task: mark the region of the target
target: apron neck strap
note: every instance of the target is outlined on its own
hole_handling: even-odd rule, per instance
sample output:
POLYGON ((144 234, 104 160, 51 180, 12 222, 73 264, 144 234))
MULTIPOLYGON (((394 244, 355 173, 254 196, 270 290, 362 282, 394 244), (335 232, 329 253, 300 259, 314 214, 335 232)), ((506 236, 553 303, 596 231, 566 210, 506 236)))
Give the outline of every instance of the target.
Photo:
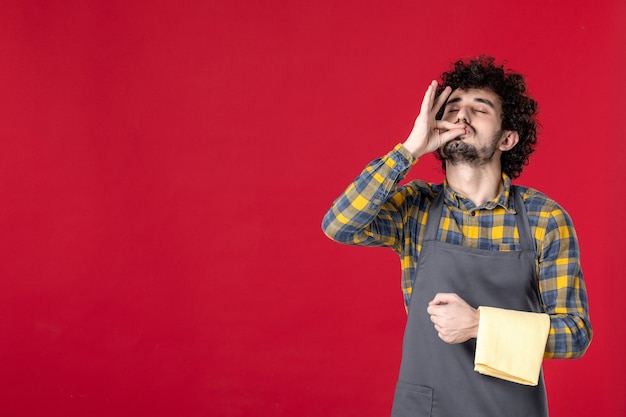
POLYGON ((522 250, 532 251, 535 252, 534 242, 532 238, 527 212, 520 192, 518 187, 512 185, 511 189, 514 199, 516 214, 516 223, 518 228, 520 240, 520 245, 522 250))

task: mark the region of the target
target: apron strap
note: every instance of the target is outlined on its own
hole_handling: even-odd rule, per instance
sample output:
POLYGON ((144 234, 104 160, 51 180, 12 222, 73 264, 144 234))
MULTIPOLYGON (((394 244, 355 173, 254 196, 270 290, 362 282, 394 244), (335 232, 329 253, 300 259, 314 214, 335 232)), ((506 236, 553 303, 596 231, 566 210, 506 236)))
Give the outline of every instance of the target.
POLYGON ((512 185, 511 189, 514 199, 516 214, 516 223, 518 228, 520 241, 520 246, 522 250, 532 251, 536 253, 534 242, 532 238, 528 216, 521 194, 518 187, 512 185))
POLYGON ((432 241, 436 240, 442 212, 443 204, 444 186, 442 185, 440 190, 435 196, 433 200, 429 209, 428 214, 426 221, 426 229, 424 237, 424 241, 432 241))
MULTIPOLYGON (((511 185, 511 191, 516 212, 515 219, 519 234, 520 244, 520 249, 522 250, 535 252, 534 244, 530 230, 530 226, 525 206, 518 187, 511 185)), ((439 228, 443 207, 444 185, 435 196, 428 211, 427 223, 424 237, 424 241, 433 241, 437 239, 437 232, 439 228)))

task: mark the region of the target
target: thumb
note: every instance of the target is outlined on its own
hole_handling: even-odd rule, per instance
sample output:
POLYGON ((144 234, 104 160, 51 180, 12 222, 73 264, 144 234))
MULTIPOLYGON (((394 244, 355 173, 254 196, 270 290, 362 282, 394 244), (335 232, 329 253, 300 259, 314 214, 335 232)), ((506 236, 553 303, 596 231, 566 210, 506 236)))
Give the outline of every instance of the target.
POLYGON ((459 297, 454 293, 437 293, 433 299, 429 303, 429 305, 435 305, 448 304, 456 300, 459 297))

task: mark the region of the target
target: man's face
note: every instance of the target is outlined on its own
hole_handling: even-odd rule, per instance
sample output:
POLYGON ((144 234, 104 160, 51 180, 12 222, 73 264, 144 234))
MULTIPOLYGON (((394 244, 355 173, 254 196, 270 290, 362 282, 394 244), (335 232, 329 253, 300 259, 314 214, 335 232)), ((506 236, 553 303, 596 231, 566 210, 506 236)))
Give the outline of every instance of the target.
POLYGON ((502 111, 500 99, 493 91, 486 89, 470 89, 466 90, 458 89, 452 92, 444 108, 442 119, 449 122, 468 125, 470 133, 458 137, 447 143, 439 151, 441 157, 454 164, 461 163, 467 163, 473 166, 481 166, 492 161, 498 150, 498 145, 503 133, 501 128, 502 122, 502 111))

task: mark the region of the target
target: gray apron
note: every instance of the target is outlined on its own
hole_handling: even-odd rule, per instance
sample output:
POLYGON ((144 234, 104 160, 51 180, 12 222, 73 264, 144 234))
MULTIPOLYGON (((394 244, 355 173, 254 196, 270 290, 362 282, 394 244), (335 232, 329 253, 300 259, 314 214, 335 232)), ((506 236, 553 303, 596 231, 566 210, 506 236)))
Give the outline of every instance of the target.
POLYGON ((438 241, 437 236, 443 205, 443 189, 437 194, 430 208, 416 276, 410 301, 408 319, 404 336, 402 361, 392 409, 392 417, 544 417, 548 415, 546 392, 542 372, 536 387, 517 384, 474 372, 475 338, 460 344, 447 344, 439 338, 427 311, 427 304, 438 293, 456 293, 474 308, 482 305, 520 311, 543 312, 536 281, 535 252, 525 207, 516 187, 512 187, 521 251, 506 252, 470 248, 438 241))

